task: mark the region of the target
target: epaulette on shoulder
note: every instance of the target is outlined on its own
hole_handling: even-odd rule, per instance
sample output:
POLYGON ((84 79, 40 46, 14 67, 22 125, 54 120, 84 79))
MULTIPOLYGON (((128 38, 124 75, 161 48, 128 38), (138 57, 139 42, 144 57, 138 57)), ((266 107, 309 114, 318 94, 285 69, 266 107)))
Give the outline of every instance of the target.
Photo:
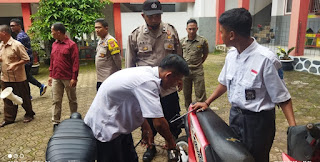
POLYGON ((139 26, 133 30, 132 33, 132 34, 136 32, 139 32, 139 30, 141 26, 139 26))
POLYGON ((184 40, 188 37, 183 37, 181 40, 181 42, 186 41, 184 40))
POLYGON ((203 36, 199 35, 198 35, 200 38, 205 39, 203 36))
POLYGON ((175 28, 175 27, 169 23, 167 23, 168 25, 169 26, 173 28, 174 30, 175 28))

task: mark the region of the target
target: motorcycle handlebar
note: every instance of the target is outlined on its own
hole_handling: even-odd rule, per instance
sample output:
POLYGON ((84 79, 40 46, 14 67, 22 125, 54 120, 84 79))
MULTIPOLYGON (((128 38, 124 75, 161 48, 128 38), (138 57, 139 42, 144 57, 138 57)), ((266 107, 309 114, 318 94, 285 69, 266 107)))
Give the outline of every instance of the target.
POLYGON ((306 125, 306 127, 312 137, 316 140, 320 139, 320 129, 317 125, 310 123, 306 125))

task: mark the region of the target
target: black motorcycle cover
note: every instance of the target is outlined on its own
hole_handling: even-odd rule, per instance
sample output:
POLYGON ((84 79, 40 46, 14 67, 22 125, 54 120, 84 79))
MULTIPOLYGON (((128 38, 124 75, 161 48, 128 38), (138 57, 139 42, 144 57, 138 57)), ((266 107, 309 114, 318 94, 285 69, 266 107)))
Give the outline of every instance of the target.
POLYGON ((206 137, 210 144, 210 149, 206 148, 206 152, 207 160, 212 158, 212 161, 235 162, 253 162, 254 160, 251 154, 247 150, 244 146, 237 138, 237 137, 230 127, 211 109, 207 109, 207 110, 202 112, 198 112, 197 115, 199 122, 204 132, 206 137), (214 157, 208 157, 212 155, 214 157))
POLYGON ((66 162, 70 161, 83 162, 91 162, 95 160, 96 150, 96 141, 90 128, 85 124, 81 118, 79 119, 67 119, 61 122, 50 139, 47 146, 46 155, 46 161, 55 162, 66 162))
MULTIPOLYGON (((314 140, 315 140, 310 134, 305 125, 301 125, 299 126, 293 126, 288 128, 287 144, 288 154, 289 155, 295 159, 299 161, 308 161, 313 160, 315 156, 320 156, 320 155, 315 155, 316 152, 319 153, 316 149, 320 149, 320 148, 315 148, 320 146, 312 146, 310 143, 314 140)), ((316 123, 318 124, 314 124, 314 126, 318 127, 319 130, 320 128, 320 123, 316 123)), ((319 142, 319 138, 318 141, 316 142, 319 142)))

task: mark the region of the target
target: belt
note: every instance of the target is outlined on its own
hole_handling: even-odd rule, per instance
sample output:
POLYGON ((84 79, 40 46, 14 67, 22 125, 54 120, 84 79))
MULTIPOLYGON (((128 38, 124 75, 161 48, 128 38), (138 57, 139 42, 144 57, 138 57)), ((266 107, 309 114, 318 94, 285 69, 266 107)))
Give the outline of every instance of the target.
POLYGON ((255 112, 248 110, 242 109, 238 107, 232 107, 236 109, 234 110, 236 110, 240 113, 242 114, 253 115, 262 115, 268 113, 273 113, 275 109, 274 108, 269 110, 263 110, 259 112, 255 112))

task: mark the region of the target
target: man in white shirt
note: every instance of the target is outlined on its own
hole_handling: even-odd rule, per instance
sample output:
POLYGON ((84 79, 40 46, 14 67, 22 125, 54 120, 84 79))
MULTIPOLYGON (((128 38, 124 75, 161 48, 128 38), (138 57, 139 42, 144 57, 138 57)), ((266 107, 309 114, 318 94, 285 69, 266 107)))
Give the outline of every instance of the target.
POLYGON ((236 133, 257 162, 269 162, 269 154, 275 134, 275 105, 279 104, 283 111, 290 127, 296 125, 292 105, 291 97, 286 87, 279 76, 278 71, 282 66, 276 55, 267 48, 260 45, 256 42, 254 38, 250 37, 250 32, 252 24, 252 17, 248 10, 241 8, 235 8, 225 12, 220 16, 219 21, 221 25, 220 30, 223 42, 228 46, 234 46, 228 52, 224 66, 218 78, 219 84, 210 97, 205 102, 193 104, 193 108, 200 108, 205 109, 216 99, 226 92, 228 93, 228 98, 232 107, 230 111, 229 124, 232 129, 236 133))
POLYGON ((175 149, 175 144, 174 139, 170 131, 168 123, 164 117, 160 101, 160 93, 161 89, 165 90, 178 85, 184 75, 189 75, 189 69, 187 64, 181 56, 174 54, 170 54, 163 59, 158 67, 143 66, 143 67, 128 68, 117 72, 108 77, 102 84, 84 120, 87 125, 92 129, 94 135, 97 140, 98 154, 98 161, 115 161, 119 162, 138 161, 137 155, 135 151, 132 139, 131 132, 141 126, 142 128, 142 142, 151 147, 153 140, 153 136, 151 128, 146 119, 151 117, 156 130, 165 138, 168 149, 175 149))

